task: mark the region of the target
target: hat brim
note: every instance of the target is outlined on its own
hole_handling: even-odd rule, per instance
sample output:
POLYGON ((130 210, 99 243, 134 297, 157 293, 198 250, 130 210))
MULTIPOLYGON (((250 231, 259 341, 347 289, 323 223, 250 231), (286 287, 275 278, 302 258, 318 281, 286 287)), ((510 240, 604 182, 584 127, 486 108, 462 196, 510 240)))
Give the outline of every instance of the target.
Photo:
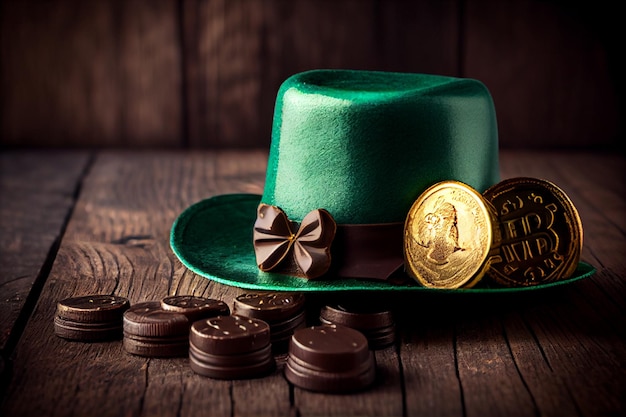
POLYGON ((185 266, 196 274, 220 283, 249 290, 291 291, 312 292, 365 291, 412 291, 468 293, 492 293, 534 291, 568 284, 592 276, 597 270, 591 265, 581 261, 571 278, 549 283, 526 287, 488 287, 481 283, 475 287, 467 289, 446 290, 424 287, 416 283, 415 285, 395 284, 384 281, 362 279, 326 279, 308 280, 303 278, 260 271, 257 266, 252 240, 252 230, 261 196, 252 194, 225 194, 203 200, 187 208, 173 223, 170 238, 170 244, 174 253, 185 266))

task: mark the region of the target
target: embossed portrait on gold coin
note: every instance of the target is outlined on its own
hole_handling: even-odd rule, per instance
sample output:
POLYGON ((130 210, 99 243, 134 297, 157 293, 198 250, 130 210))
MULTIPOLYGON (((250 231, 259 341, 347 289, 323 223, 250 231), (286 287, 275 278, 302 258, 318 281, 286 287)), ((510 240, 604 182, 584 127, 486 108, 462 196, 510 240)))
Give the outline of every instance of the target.
POLYGON ((451 203, 443 201, 437 206, 434 212, 427 213, 423 222, 419 224, 418 241, 419 245, 429 249, 427 256, 429 260, 437 264, 442 265, 448 262, 448 257, 456 251, 463 250, 459 245, 458 239, 457 214, 456 208, 451 203))
POLYGON ((480 194, 467 185, 454 181, 443 181, 427 189, 414 203, 406 219, 404 242, 406 272, 424 286, 443 288, 458 288, 462 286, 470 286, 479 280, 484 272, 492 238, 491 216, 480 194))

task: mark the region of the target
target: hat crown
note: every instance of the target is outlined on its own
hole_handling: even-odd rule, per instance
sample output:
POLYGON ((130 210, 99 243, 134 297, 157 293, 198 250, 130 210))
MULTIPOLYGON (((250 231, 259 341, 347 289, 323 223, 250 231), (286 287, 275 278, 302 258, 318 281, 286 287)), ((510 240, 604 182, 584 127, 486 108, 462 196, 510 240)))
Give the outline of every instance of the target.
POLYGON ((497 129, 495 111, 489 91, 480 81, 433 75, 347 70, 315 70, 294 75, 283 82, 277 96, 266 180, 261 202, 281 207, 292 220, 299 221, 310 211, 319 208, 327 209, 339 224, 361 224, 403 222, 413 202, 429 186, 438 181, 452 179, 464 182, 482 192, 499 180, 497 129))

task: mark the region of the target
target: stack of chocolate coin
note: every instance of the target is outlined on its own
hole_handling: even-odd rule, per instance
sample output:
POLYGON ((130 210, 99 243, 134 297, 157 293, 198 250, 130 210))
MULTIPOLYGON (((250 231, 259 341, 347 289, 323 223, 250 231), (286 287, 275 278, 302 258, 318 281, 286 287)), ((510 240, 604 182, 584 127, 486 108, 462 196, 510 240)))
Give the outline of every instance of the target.
POLYGON ((345 302, 323 306, 320 311, 320 322, 323 324, 334 324, 343 325, 358 330, 364 334, 368 341, 370 349, 376 350, 390 346, 394 343, 396 334, 395 330, 396 326, 391 311, 371 303, 354 303, 345 302))
POLYGON ((135 355, 151 357, 168 357, 185 356, 188 350, 189 342, 189 321, 184 314, 164 310, 159 301, 148 301, 134 305, 125 312, 123 318, 123 327, 124 335, 123 344, 126 351, 135 355))
POLYGON ((68 298, 58 302, 54 323, 55 335, 65 339, 85 342, 111 340, 122 338, 122 318, 124 313, 130 306, 129 300, 123 297, 111 295, 88 295, 77 297, 68 298))
POLYGON ((189 339, 189 357, 191 369, 197 374, 216 379, 244 379, 262 376, 273 370, 275 366, 270 340, 270 329, 268 324, 261 320, 235 315, 231 315, 199 320, 192 324, 189 339))
POLYGON ((320 325, 296 330, 292 336, 289 347, 289 354, 284 371, 286 379, 297 387, 312 391, 331 393, 345 393, 363 390, 375 381, 376 373, 376 364, 373 352, 369 349, 367 340, 361 332, 348 327, 336 325, 320 325))
POLYGON ((303 294, 299 293, 271 292, 265 292, 261 293, 247 293, 239 295, 234 301, 234 314, 266 321, 270 325, 271 341, 274 352, 286 351, 288 347, 290 337, 296 329, 305 327, 305 298, 303 294))
POLYGON ((220 315, 230 315, 230 310, 227 304, 222 301, 198 296, 186 295, 167 296, 161 300, 161 307, 166 311, 184 314, 188 319, 190 325, 197 320, 214 317, 220 315))

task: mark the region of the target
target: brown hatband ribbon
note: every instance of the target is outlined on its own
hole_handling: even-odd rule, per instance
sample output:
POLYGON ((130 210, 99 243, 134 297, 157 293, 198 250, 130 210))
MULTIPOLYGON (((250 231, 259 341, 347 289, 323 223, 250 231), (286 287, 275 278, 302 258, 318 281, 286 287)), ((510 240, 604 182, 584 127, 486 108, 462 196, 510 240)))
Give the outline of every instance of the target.
POLYGON ((403 246, 403 237, 404 223, 396 223, 366 224, 344 224, 338 225, 335 239, 332 248, 332 262, 330 274, 342 278, 360 278, 384 280, 388 280, 404 265, 403 246))
POLYGON ((257 210, 257 219, 254 226, 254 236, 253 240, 257 263, 261 270, 313 279, 354 278, 389 280, 403 265, 403 223, 357 224, 344 224, 336 225, 330 213, 322 209, 314 210, 307 214, 300 225, 289 220, 285 213, 278 207, 265 204, 260 204, 257 210))

